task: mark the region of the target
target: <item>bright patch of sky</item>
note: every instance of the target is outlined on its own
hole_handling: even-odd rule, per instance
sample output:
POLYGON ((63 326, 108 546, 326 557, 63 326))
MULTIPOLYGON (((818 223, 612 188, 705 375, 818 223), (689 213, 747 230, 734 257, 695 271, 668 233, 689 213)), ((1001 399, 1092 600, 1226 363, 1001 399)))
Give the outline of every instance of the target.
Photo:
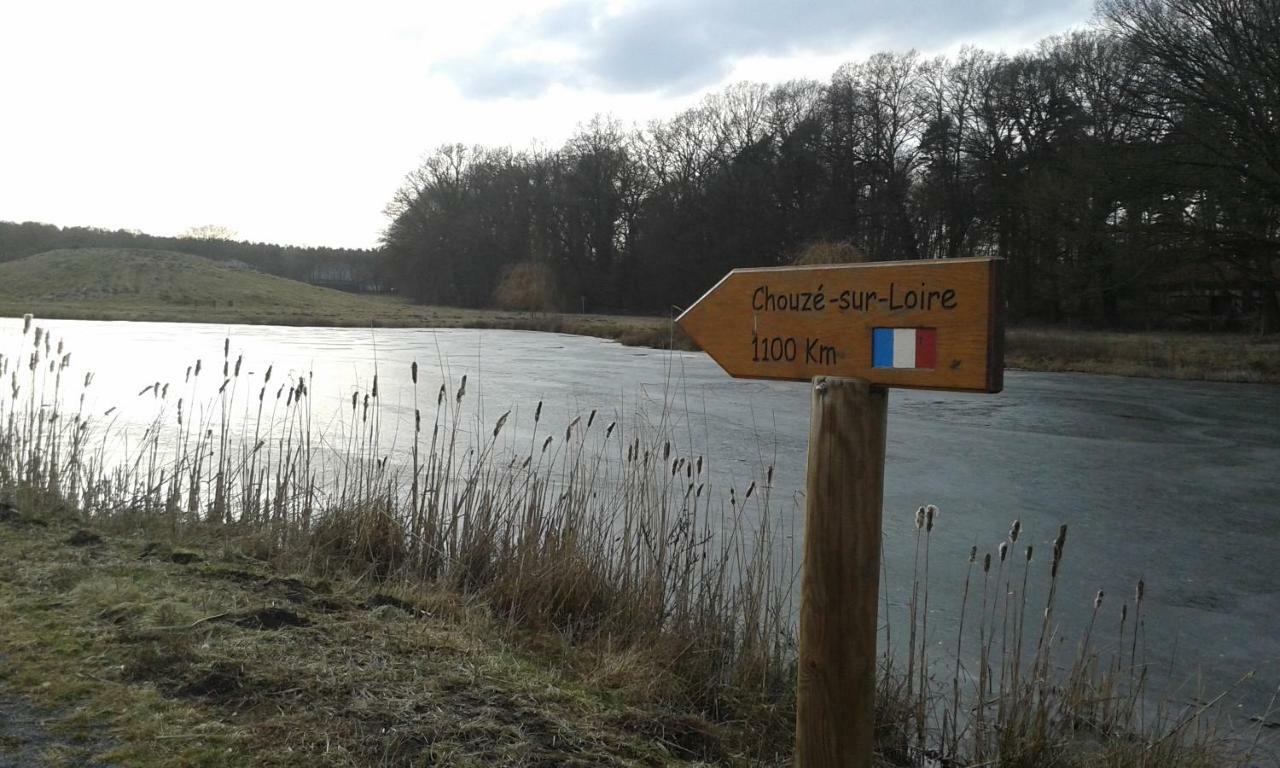
POLYGON ((374 246, 387 220, 382 212, 404 175, 441 143, 557 146, 595 113, 610 113, 627 124, 667 117, 732 82, 828 78, 840 64, 883 50, 952 53, 965 43, 1012 52, 1090 22, 1090 0, 1050 4, 1026 0, 900 0, 891 4, 866 0, 610 0, 504 0, 442 3, 401 0, 381 2, 138 2, 40 0, 0 3, 0 218, 173 234, 206 223, 230 228, 246 239, 307 245, 374 246))

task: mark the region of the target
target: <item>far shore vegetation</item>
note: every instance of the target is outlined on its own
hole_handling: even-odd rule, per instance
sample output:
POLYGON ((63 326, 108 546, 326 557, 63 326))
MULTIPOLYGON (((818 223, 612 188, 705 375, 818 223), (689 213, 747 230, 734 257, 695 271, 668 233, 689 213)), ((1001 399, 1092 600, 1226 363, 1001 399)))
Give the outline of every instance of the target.
MULTIPOLYGON (((117 321, 121 320, 298 326, 484 328, 556 332, 612 339, 627 345, 693 350, 691 342, 673 322, 677 307, 669 317, 612 315, 519 309, 478 309, 421 305, 387 295, 357 294, 311 285, 187 254, 139 249, 85 248, 44 253, 0 264, 0 316, 17 317, 36 308, 46 318, 117 321)), ((1011 368, 1035 371, 1055 371, 1236 382, 1280 382, 1280 337, 1240 333, 1197 333, 1166 331, 1110 331, 1030 326, 1010 328, 1007 333, 1006 365, 1011 368)), ((832 257, 814 248, 802 256, 803 264, 850 260, 847 254, 832 257)), ((507 307, 537 305, 527 291, 508 291, 507 307)), ((518 285, 539 285, 538 274, 520 273, 518 285)))
MULTIPOLYGON (((23 697, 59 735, 34 757, 52 764, 351 766, 630 765, 782 766, 791 763, 795 686, 794 561, 773 543, 790 530, 793 501, 775 496, 772 466, 760 466, 739 485, 723 488, 666 403, 661 413, 617 419, 602 412, 557 412, 531 401, 481 413, 472 383, 417 366, 375 372, 330 414, 334 382, 275 374, 270 360, 246 360, 233 339, 174 363, 174 377, 130 397, 132 431, 83 403, 110 371, 80 370, 69 347, 28 316, 0 356, 0 654, 0 689, 23 697), (415 412, 413 432, 388 452, 378 378, 411 385, 415 412)), ((1052 531, 992 530, 993 547, 970 550, 958 629, 940 633, 930 600, 929 551, 949 527, 933 506, 914 510, 916 558, 910 602, 886 614, 874 729, 878 768, 928 765, 1087 768, 1245 768, 1272 749, 1264 723, 1231 721, 1231 689, 1183 702, 1162 701, 1148 685, 1145 584, 1119 595, 1060 589, 1060 575, 1074 565, 1066 525, 1042 548, 1052 531), (1066 600, 1093 606, 1085 626, 1062 626, 1056 610, 1066 600)))

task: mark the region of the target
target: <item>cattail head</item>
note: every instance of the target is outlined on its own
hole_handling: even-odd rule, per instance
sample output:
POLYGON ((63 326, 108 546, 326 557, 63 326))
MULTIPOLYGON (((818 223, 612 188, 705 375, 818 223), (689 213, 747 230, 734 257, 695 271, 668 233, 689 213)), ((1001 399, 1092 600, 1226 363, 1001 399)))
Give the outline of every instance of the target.
POLYGON ((421 413, 419 409, 415 409, 415 433, 421 433, 421 413))
POLYGON ((1143 601, 1145 592, 1145 583, 1143 579, 1139 579, 1137 583, 1136 592, 1136 603, 1139 604, 1143 601))
POLYGON ((23 334, 26 335, 30 330, 32 325, 33 317, 32 313, 27 313, 23 315, 23 334))
POLYGON ((464 396, 466 391, 467 375, 464 374, 461 378, 460 386, 459 390, 457 394, 457 402, 460 403, 464 396))
POLYGON ((197 378, 199 376, 202 368, 202 363, 201 359, 197 359, 194 370, 194 374, 197 378))
POLYGON ((229 337, 224 338, 224 358, 229 358, 229 337))
POLYGON ((696 469, 697 473, 701 475, 703 464, 703 457, 699 456, 697 460, 696 469))
POLYGON ((269 384, 272 376, 273 369, 273 365, 269 365, 264 378, 264 384, 269 384))
POLYGON ((353 391, 351 398, 351 407, 354 412, 357 407, 358 403, 358 392, 353 391))
POLYGON ((977 549, 976 545, 972 545, 968 561, 971 565, 976 562, 976 557, 977 549))
POLYGON ((934 521, 938 511, 938 508, 934 505, 931 504, 926 506, 926 532, 931 532, 934 525, 934 521))
POLYGON ((1029 545, 1026 548, 1026 552, 1025 557, 1028 564, 1032 560, 1033 556, 1033 545, 1029 545))
POLYGON ((985 552, 983 562, 983 569, 984 573, 988 573, 990 569, 991 563, 991 554, 985 552))
POLYGON ((1051 577, 1056 577, 1058 572, 1061 561, 1066 537, 1067 527, 1065 524, 1060 526, 1059 534, 1055 539, 1052 552, 1051 577))
POLYGON ((669 458, 670 454, 670 442, 666 441, 664 444, 663 453, 663 459, 664 461, 669 458))
POLYGON ((587 429, 590 429, 596 417, 597 413, 597 409, 592 409, 592 411, 590 412, 587 424, 587 429))
POLYGON ((767 470, 766 477, 766 486, 772 486, 772 479, 774 471, 774 466, 770 465, 767 470))
POLYGON ((1009 534, 1010 543, 1017 543, 1021 528, 1020 520, 1015 519, 1012 524, 1009 534))
POLYGON ((750 498, 756 487, 756 483, 753 481, 744 495, 744 501, 750 498))
POLYGON ((378 399, 378 375, 375 373, 373 377, 371 394, 374 399, 378 399))
POLYGON ((543 406, 543 401, 540 400, 537 405, 535 409, 534 422, 535 424, 539 423, 542 410, 543 406))
POLYGON ((42 342, 44 331, 43 327, 36 327, 35 330, 34 342, 34 346, 39 347, 42 342))
POLYGON ((552 436, 547 436, 542 446, 542 451, 544 454, 552 442, 553 439, 552 436))
POLYGON ((439 407, 442 403, 446 393, 446 387, 444 383, 442 383, 438 393, 437 404, 439 407))
POLYGON ((188 383, 190 380, 192 372, 192 366, 187 366, 185 376, 184 383, 188 383))
POLYGON ((1099 589, 1096 595, 1094 603, 1094 609, 1099 610, 1103 602, 1104 596, 1104 590, 1099 589))
POLYGON ((242 354, 238 356, 234 368, 234 374, 237 378, 239 376, 242 364, 243 356, 242 354))
POLYGON ((416 361, 411 362, 411 377, 412 383, 416 385, 418 382, 418 365, 416 361))
POLYGON ((917 530, 923 529, 925 522, 925 508, 922 506, 917 508, 915 515, 915 526, 917 530))
POLYGON ((498 419, 493 431, 493 438, 496 439, 506 422, 510 414, 509 410, 498 419))
POLYGON ((605 434, 606 440, 610 436, 616 425, 616 421, 610 423, 606 429, 605 434))

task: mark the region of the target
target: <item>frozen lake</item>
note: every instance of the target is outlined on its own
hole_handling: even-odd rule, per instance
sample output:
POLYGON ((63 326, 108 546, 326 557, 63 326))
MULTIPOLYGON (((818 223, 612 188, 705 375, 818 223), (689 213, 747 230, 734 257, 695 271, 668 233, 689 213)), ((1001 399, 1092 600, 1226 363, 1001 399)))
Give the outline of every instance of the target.
MULTIPOLYGON (((1146 579, 1147 657, 1158 670, 1173 664, 1179 676, 1152 675, 1179 702, 1222 691, 1253 669, 1257 676, 1239 688, 1238 714, 1260 714, 1280 680, 1280 387, 1167 381, 1010 371, 1001 395, 968 395, 898 390, 891 393, 885 495, 885 553, 892 621, 910 595, 916 506, 933 502, 941 511, 933 541, 930 621, 942 642, 956 617, 970 546, 992 553, 1015 517, 1022 521, 1025 542, 1035 543, 1042 569, 1059 524, 1070 525, 1056 617, 1066 626, 1069 645, 1088 619, 1096 590, 1105 589, 1104 622, 1116 625, 1120 600, 1131 600, 1137 579, 1146 579)), ((794 519, 795 539, 778 541, 779 548, 799 547, 809 396, 807 384, 731 380, 702 353, 666 353, 583 337, 510 331, 294 328, 65 321, 39 321, 72 352, 76 371, 94 370, 88 405, 99 412, 116 405, 122 421, 148 422, 137 392, 157 381, 181 385, 186 367, 200 357, 216 388, 225 337, 231 337, 231 359, 242 353, 249 383, 273 363, 276 377, 314 372, 313 407, 319 424, 329 403, 336 415, 379 370, 385 437, 402 441, 412 432, 413 405, 408 372, 412 360, 421 366, 423 396, 432 406, 441 381, 466 375, 484 426, 512 407, 514 424, 528 420, 538 400, 545 401, 543 421, 553 427, 596 408, 609 419, 665 419, 692 451, 707 453, 724 494, 731 483, 740 493, 774 465, 773 502, 794 519)), ((0 320, 0 354, 9 354, 21 339, 21 320, 0 320)))

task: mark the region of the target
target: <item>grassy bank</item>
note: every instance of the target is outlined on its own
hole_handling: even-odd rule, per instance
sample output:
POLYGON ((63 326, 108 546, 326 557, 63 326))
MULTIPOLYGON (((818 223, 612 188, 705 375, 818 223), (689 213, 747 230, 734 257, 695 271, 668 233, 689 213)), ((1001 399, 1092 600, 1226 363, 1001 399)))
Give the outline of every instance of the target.
POLYGON ((83 765, 95 760, 127 766, 416 765, 690 765, 725 761, 741 733, 665 707, 660 696, 646 696, 645 668, 638 654, 570 651, 554 633, 524 639, 484 605, 437 589, 292 575, 248 554, 253 545, 225 532, 186 531, 179 548, 167 537, 101 525, 86 531, 81 521, 50 512, 30 516, 0 505, 0 651, 5 654, 0 683, 36 703, 52 734, 39 756, 45 765, 83 765))
POLYGON ((1219 381, 1280 383, 1280 336, 1263 337, 1240 334, 1197 334, 1193 333, 1080 331, 1048 328, 1012 328, 1007 331, 1006 363, 1008 367, 1036 371, 1084 372, 1125 376, 1219 381))
MULTIPOLYGON (((93 387, 94 373, 76 371, 61 343, 31 323, 0 363, 0 537, 3 685, 64 721, 70 748, 131 764, 444 765, 783 765, 790 760, 795 681, 794 565, 773 546, 791 509, 774 501, 770 467, 744 487, 715 488, 708 463, 663 420, 607 421, 596 412, 552 415, 531 402, 532 434, 516 443, 502 440, 516 409, 482 419, 464 380, 420 377, 419 369, 381 373, 411 378, 417 417, 413 437, 395 453, 384 453, 377 375, 352 395, 343 415, 313 414, 313 379, 273 380, 271 361, 245 361, 227 339, 222 366, 193 364, 167 384, 142 389, 136 405, 152 415, 144 434, 124 440, 106 414, 84 412, 80 395, 93 387)), ((1218 727, 1218 701, 1168 707, 1147 701, 1143 586, 1132 597, 1059 595, 1068 532, 1060 529, 1049 551, 1033 551, 1017 524, 989 551, 972 550, 957 633, 945 638, 930 621, 929 550, 945 529, 930 507, 916 511, 916 573, 907 615, 886 625, 877 707, 876 748, 881 766, 912 767, 933 753, 952 766, 1202 768, 1249 765, 1248 734, 1218 727), (1059 627, 1054 610, 1062 599, 1094 601, 1094 619, 1085 627, 1059 627)))
POLYGON ((675 329, 669 319, 586 314, 531 313, 416 305, 396 297, 352 294, 277 277, 186 254, 144 250, 92 248, 49 252, 0 264, 0 315, 14 317, 37 308, 44 318, 276 325, 290 326, 492 328, 561 332, 615 339, 627 344, 669 347, 675 329))

